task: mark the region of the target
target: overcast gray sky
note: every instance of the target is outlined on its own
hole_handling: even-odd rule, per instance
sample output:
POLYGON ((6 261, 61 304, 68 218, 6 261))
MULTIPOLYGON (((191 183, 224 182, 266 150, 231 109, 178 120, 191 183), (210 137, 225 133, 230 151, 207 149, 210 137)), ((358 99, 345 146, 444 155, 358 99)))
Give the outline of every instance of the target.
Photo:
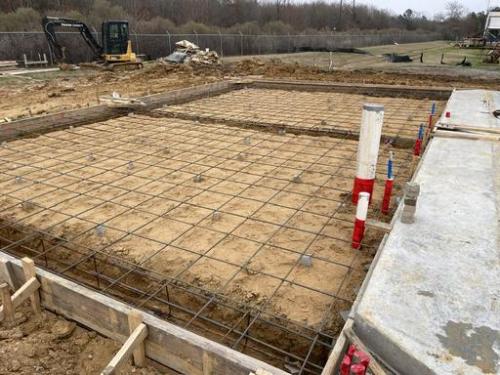
MULTIPOLYGON (((372 4, 380 8, 389 9, 398 14, 403 12, 409 8, 430 15, 445 11, 445 6, 448 0, 357 0, 358 3, 372 4)), ((460 0, 463 5, 470 11, 481 11, 486 9, 488 5, 488 0, 460 0)), ((496 0, 490 0, 491 6, 499 5, 500 1, 496 0)), ((343 0, 348 3, 353 0, 343 0)))

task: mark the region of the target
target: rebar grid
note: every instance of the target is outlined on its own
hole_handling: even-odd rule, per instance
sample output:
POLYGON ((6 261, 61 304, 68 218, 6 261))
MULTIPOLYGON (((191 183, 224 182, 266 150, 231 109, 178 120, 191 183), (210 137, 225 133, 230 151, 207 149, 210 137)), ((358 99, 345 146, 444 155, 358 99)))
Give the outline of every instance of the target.
MULTIPOLYGON (((360 124, 362 103, 373 102, 385 105, 385 115, 383 133, 387 137, 408 139, 412 140, 416 138, 420 123, 427 124, 431 101, 418 99, 383 97, 372 97, 364 95, 329 92, 318 92, 296 91, 273 89, 259 89, 247 88, 220 95, 212 98, 205 98, 180 105, 163 107, 154 112, 174 116, 186 116, 186 118, 197 118, 214 121, 230 121, 244 123, 264 124, 281 128, 299 130, 357 132, 360 124)), ((437 101, 438 109, 443 107, 444 102, 437 101)))
MULTIPOLYGON (((118 288, 134 294, 136 305, 151 309, 151 302, 168 306, 170 318, 172 309, 189 314, 189 318, 176 317, 192 329, 195 322, 203 321, 226 331, 218 336, 236 348, 244 340, 253 344, 239 349, 257 351, 262 356, 277 352, 278 359, 286 356, 299 363, 300 373, 318 373, 322 367, 317 355, 311 358, 315 347, 327 354, 333 338, 329 331, 327 316, 337 302, 349 305, 355 294, 345 286, 354 272, 360 272, 362 259, 369 260, 369 255, 350 250, 350 228, 352 224, 352 209, 346 201, 354 172, 356 142, 339 139, 276 135, 215 125, 199 125, 186 121, 133 116, 46 135, 37 139, 17 141, 0 150, 3 231, 11 227, 24 228, 23 233, 15 242, 2 235, 5 250, 24 248, 36 255, 37 260, 47 266, 57 261, 61 273, 85 272, 96 278, 97 288, 114 294, 118 288), (293 309, 316 300, 320 301, 319 315, 315 322, 297 321, 292 311, 281 317, 284 295, 305 293, 301 300, 294 299, 293 309), (308 342, 306 350, 280 350, 273 340, 261 341, 257 328, 250 335, 250 329, 258 325, 280 330, 279 340, 293 335, 308 342), (168 288, 183 289, 199 308, 193 309, 170 301, 168 288), (228 324, 211 317, 212 311, 220 307, 231 309, 237 318, 228 324), (318 272, 339 274, 324 285, 301 277, 318 272), (253 288, 258 277, 273 285, 268 292, 253 288), (311 255, 313 266, 309 268, 299 265, 303 254, 311 255), (155 281, 150 285, 137 287, 137 274, 155 281), (60 259, 47 259, 56 249, 69 257, 70 262, 60 259), (30 245, 36 237, 52 239, 41 247, 30 245), (322 245, 320 241, 336 244, 333 251, 322 245), (207 244, 201 247, 195 243, 204 236, 207 244), (172 269, 157 266, 174 264, 180 260, 180 264, 172 269), (247 251, 246 256, 239 260, 241 251, 247 251), (86 270, 93 261, 93 271, 86 270), (164 234, 174 227, 174 233, 164 234), (96 262, 102 263, 98 272, 96 262), (133 254, 134 249, 144 254, 133 254), (222 275, 232 272, 226 279, 222 275)), ((412 156, 407 150, 396 150, 400 176, 407 176, 407 162, 412 156)), ((373 248, 377 241, 373 238, 364 248, 373 248)))

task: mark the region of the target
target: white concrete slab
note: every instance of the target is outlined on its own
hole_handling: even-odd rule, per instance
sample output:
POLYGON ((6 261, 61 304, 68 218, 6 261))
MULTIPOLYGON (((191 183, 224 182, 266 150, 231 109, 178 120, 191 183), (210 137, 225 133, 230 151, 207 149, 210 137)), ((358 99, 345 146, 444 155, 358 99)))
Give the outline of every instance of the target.
POLYGON ((441 117, 437 123, 437 127, 449 129, 470 129, 474 130, 479 129, 495 129, 500 130, 500 118, 496 118, 492 113, 496 110, 500 110, 500 91, 482 90, 455 90, 452 94, 441 117), (450 118, 446 117, 446 112, 450 112, 450 118))
POLYGON ((437 138, 432 140, 416 178, 421 187, 421 194, 417 204, 416 223, 407 225, 397 221, 383 249, 370 281, 355 313, 355 330, 365 343, 395 369, 404 374, 500 374, 500 264, 499 241, 500 144, 488 141, 437 138))

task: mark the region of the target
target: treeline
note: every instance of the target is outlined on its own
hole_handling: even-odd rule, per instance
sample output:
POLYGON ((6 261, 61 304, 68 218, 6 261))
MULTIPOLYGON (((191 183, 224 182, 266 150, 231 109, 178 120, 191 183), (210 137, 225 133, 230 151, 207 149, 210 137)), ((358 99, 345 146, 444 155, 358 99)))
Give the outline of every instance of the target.
POLYGON ((0 31, 40 31, 40 19, 45 15, 63 16, 84 21, 97 29, 104 20, 113 19, 128 19, 134 32, 141 33, 216 33, 271 34, 314 34, 321 32, 364 30, 385 30, 389 29, 420 30, 430 32, 439 32, 444 38, 454 38, 482 33, 486 16, 485 13, 466 13, 464 8, 458 1, 448 2, 446 13, 430 19, 421 14, 409 9, 400 16, 371 6, 361 5, 352 6, 355 1, 346 0, 342 2, 318 1, 304 3, 287 0, 271 0, 265 1, 249 0, 49 0, 0 0, 0 31))

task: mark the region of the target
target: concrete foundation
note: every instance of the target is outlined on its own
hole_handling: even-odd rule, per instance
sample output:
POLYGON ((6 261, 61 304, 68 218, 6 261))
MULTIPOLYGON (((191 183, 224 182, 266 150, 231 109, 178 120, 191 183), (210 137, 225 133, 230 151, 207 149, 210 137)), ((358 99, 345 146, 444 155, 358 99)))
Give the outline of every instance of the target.
POLYGON ((500 185, 500 148, 496 142, 445 139, 437 138, 432 141, 415 180, 421 187, 414 224, 404 224, 398 220, 388 238, 369 283, 356 311, 354 329, 367 345, 391 367, 404 374, 494 374, 500 372, 500 329, 498 291, 500 287, 498 232, 499 210, 498 189, 500 185))

